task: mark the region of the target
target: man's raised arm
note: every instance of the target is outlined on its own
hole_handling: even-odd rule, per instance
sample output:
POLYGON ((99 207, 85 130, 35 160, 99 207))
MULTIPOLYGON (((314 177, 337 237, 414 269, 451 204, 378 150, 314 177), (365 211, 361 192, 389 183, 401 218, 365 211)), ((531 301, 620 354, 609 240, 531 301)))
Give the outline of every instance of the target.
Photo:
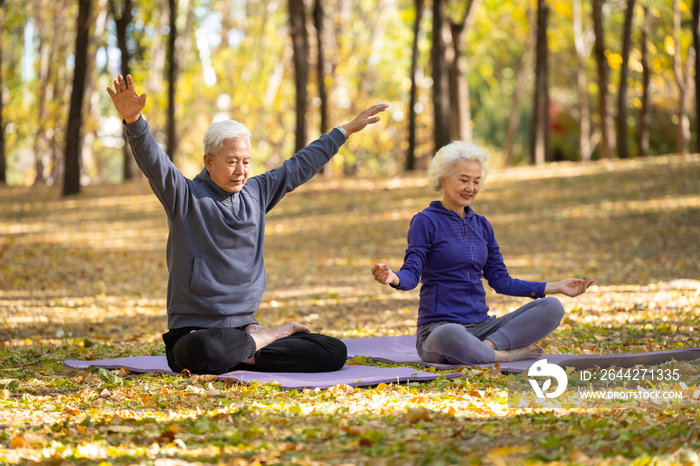
POLYGON ((124 122, 129 143, 138 166, 150 182, 152 189, 163 205, 169 218, 174 221, 187 215, 187 196, 189 187, 182 173, 177 169, 152 136, 145 120, 140 113, 146 105, 147 93, 139 95, 136 93, 131 75, 126 75, 126 81, 122 75, 113 81, 114 89, 106 88, 115 107, 122 117, 124 122))
POLYGON ((285 161, 282 166, 251 179, 260 183, 261 199, 267 213, 281 200, 283 196, 309 180, 336 154, 339 148, 351 135, 380 120, 377 114, 385 111, 388 105, 384 104, 377 104, 365 110, 349 123, 337 127, 310 144, 285 161))

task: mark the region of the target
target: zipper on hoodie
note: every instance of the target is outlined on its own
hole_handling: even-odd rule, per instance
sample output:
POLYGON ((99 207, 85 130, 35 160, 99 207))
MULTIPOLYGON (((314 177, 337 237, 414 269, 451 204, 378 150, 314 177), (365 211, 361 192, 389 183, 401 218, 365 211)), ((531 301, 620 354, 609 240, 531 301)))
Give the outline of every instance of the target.
MULTIPOLYGON (((469 248, 472 262, 473 264, 473 252, 471 248, 471 245, 469 241, 468 232, 466 222, 466 218, 462 219, 465 238, 465 242, 466 242, 469 248)), ((468 268, 467 267, 468 280, 470 280, 470 272, 468 268)))
MULTIPOLYGON (((474 264, 474 257, 472 245, 470 241, 469 242, 467 223, 467 217, 465 216, 463 223, 465 235, 465 239, 469 247, 471 257, 471 261, 472 267, 474 264)), ((474 302, 472 293, 469 293, 469 297, 472 304, 472 308, 475 315, 477 310, 474 302)), ((468 271, 468 279, 471 280, 470 275, 469 268, 468 271)))

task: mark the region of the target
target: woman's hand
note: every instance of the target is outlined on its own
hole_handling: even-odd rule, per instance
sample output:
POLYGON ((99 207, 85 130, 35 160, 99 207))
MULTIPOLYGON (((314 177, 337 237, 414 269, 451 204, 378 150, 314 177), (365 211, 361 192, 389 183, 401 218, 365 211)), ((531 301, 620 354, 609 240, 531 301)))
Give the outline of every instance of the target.
POLYGON ((372 273, 375 280, 382 284, 389 284, 394 286, 398 286, 400 284, 400 280, 398 276, 385 265, 381 263, 378 263, 373 266, 372 273))
POLYGON ((116 109, 128 124, 136 122, 140 117, 140 112, 145 106, 147 96, 146 92, 140 96, 135 92, 133 80, 130 74, 126 76, 126 82, 123 76, 119 75, 117 79, 113 81, 115 89, 107 88, 109 94, 116 109))
POLYGON ((569 278, 559 281, 560 282, 547 283, 545 287, 545 294, 549 294, 560 293, 570 297, 575 297, 584 293, 594 282, 593 280, 589 281, 587 279, 587 275, 583 279, 569 278))
POLYGON ((373 124, 379 121, 379 117, 373 116, 386 110, 388 106, 387 104, 377 104, 364 111, 349 123, 342 125, 343 129, 347 132, 348 136, 352 134, 360 131, 365 128, 369 124, 373 124))

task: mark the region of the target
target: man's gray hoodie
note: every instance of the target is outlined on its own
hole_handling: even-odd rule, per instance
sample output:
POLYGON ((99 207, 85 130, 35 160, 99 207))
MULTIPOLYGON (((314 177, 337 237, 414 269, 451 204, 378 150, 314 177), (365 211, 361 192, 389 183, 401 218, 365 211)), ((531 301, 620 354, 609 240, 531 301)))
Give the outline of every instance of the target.
POLYGON ((130 145, 136 161, 168 215, 169 235, 167 245, 167 264, 169 272, 167 299, 168 328, 197 327, 213 328, 238 327, 257 322, 254 315, 258 308, 267 283, 263 257, 265 226, 265 216, 286 194, 312 178, 331 158, 345 141, 344 135, 337 129, 325 134, 289 159, 281 166, 263 174, 249 178, 241 191, 233 194, 223 190, 214 183, 205 168, 192 180, 187 179, 173 164, 150 133, 147 123, 142 116, 137 122, 125 125, 130 145))

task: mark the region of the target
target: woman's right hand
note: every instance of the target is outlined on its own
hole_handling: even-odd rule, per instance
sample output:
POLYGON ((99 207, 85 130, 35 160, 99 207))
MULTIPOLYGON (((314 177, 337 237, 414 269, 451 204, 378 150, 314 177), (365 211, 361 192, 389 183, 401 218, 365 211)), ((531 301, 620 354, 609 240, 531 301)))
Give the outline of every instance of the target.
POLYGON ((387 284, 397 286, 400 284, 400 280, 398 276, 392 271, 391 271, 387 265, 380 263, 376 263, 372 269, 373 276, 376 281, 382 284, 387 284))

